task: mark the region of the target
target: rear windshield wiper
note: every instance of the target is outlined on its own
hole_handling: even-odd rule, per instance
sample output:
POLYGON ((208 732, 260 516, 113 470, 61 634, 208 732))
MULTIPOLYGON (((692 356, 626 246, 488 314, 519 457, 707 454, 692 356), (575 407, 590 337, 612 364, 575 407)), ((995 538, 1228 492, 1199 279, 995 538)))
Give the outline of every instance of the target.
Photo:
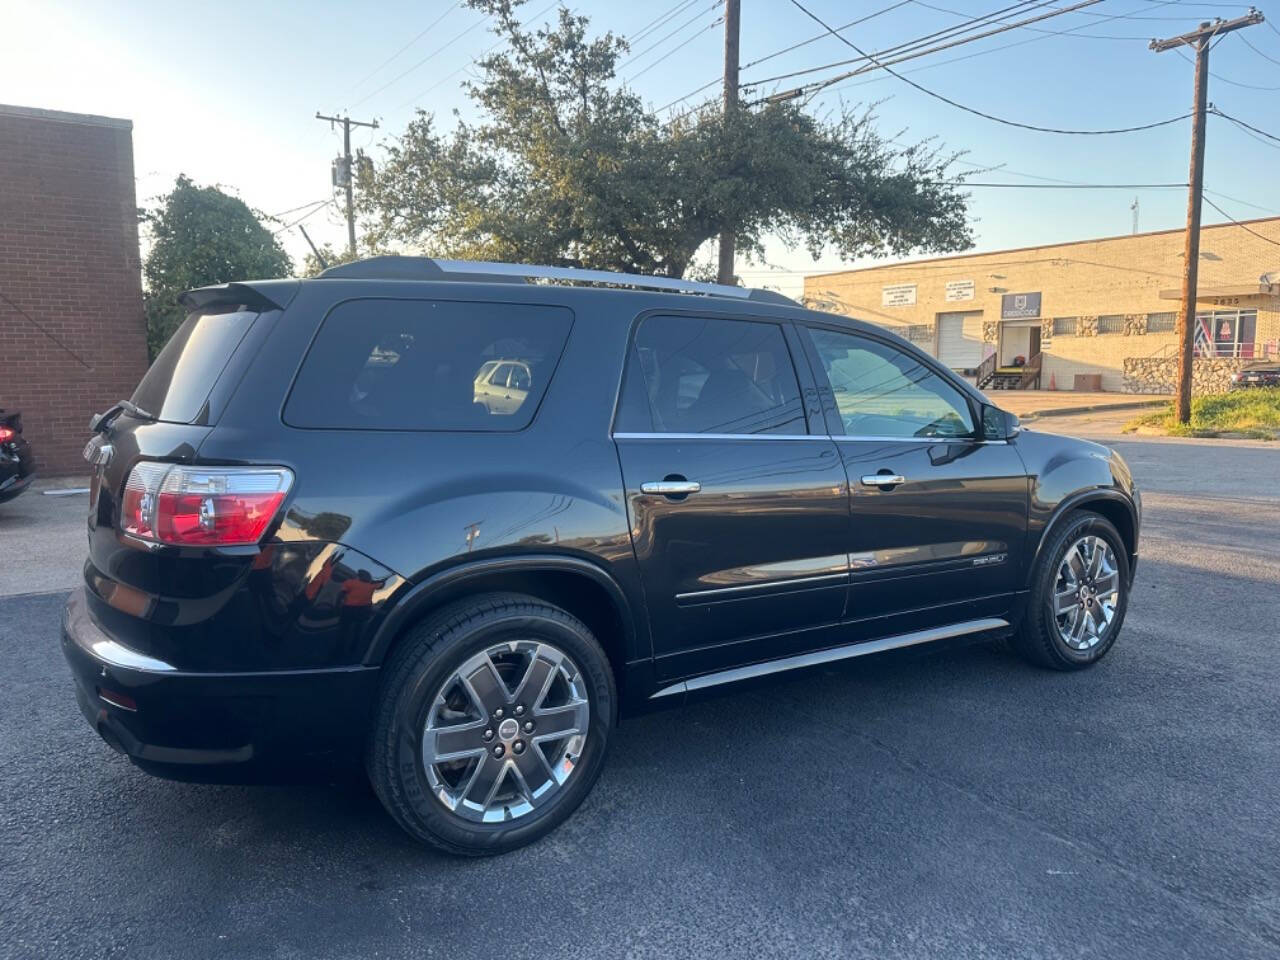
POLYGON ((157 417, 128 400, 119 400, 105 411, 92 417, 90 423, 90 431, 96 433, 105 432, 120 413, 127 413, 135 418, 155 421, 157 417))

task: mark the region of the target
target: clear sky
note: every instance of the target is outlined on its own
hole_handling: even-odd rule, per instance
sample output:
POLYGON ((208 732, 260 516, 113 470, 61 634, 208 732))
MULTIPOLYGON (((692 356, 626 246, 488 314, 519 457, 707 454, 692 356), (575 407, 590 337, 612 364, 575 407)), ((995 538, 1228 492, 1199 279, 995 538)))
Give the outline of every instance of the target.
MULTIPOLYGON (((140 204, 163 192, 179 172, 233 190, 254 207, 273 214, 330 196, 329 161, 341 147, 340 135, 313 115, 349 110, 356 119, 378 118, 382 129, 357 131, 352 144, 375 151, 381 139, 399 133, 417 106, 441 114, 473 110, 461 86, 474 59, 496 43, 482 15, 444 0, 280 3, 228 0, 215 4, 127 0, 121 3, 5 0, 0 41, 0 102, 131 118, 140 204)), ((1192 67, 1178 52, 1149 52, 1148 39, 1185 32, 1203 19, 1243 15, 1248 4, 1178 0, 1103 0, 1092 7, 1035 25, 1045 33, 1023 28, 900 65, 899 71, 951 99, 1013 120, 1068 129, 1120 128, 1175 117, 1191 109, 1192 67)), ((989 170, 976 179, 1001 182, 1176 183, 1187 179, 1189 122, 1121 136, 1062 136, 1014 129, 950 107, 881 72, 837 85, 813 101, 818 113, 838 102, 877 102, 881 130, 904 141, 933 136, 989 170)), ((971 206, 978 251, 1130 232, 1136 196, 1142 231, 1180 227, 1186 218, 1184 189, 1074 190, 973 188, 971 206)), ((637 44, 619 74, 656 107, 718 78, 724 41, 715 0, 699 0, 637 44)), ((1280 136, 1280 15, 1275 20, 1223 38, 1211 54, 1210 100, 1225 111, 1280 136)), ((1280 212, 1280 147, 1210 117, 1205 181, 1213 199, 1237 221, 1280 212)), ((878 50, 1007 6, 1011 0, 906 0, 846 33, 864 50, 878 50)), ((787 0, 742 0, 742 60, 745 64, 823 32, 787 0)), ((571 8, 591 17, 593 28, 632 35, 677 4, 578 0, 571 8)), ((854 56, 839 40, 828 36, 742 72, 745 83, 854 56)), ((832 255, 815 264, 806 252, 772 244, 773 284, 794 291, 800 272, 840 267, 832 255)), ((806 6, 834 26, 884 9, 895 0, 806 0, 806 6)), ((317 240, 345 244, 344 225, 332 206, 306 220, 317 240)), ((555 14, 550 0, 528 0, 523 15, 544 20, 555 14)), ((307 250, 296 229, 281 235, 295 259, 307 250)), ((765 280, 763 265, 742 265, 749 283, 765 280)), ((766 84, 768 91, 833 72, 766 84)), ((1224 219, 1206 206, 1206 224, 1224 219)))

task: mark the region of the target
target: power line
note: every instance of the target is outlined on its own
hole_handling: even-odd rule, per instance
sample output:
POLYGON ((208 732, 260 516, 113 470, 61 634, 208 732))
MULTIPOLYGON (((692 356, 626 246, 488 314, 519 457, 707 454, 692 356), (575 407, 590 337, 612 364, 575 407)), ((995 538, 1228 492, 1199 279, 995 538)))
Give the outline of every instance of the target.
MULTIPOLYGON (((420 100, 459 73, 478 63, 479 59, 488 55, 506 42, 504 37, 487 48, 480 54, 469 62, 440 78, 425 90, 399 105, 401 109, 420 100)), ((522 27, 526 28, 535 21, 541 18, 551 9, 559 4, 562 0, 553 0, 549 4, 523 23, 522 27)))
POLYGON ((1255 46, 1242 35, 1238 37, 1247 47, 1259 56, 1273 64, 1280 66, 1280 61, 1264 52, 1255 46))
POLYGON ((425 28, 390 56, 385 59, 359 81, 352 86, 352 92, 357 89, 379 72, 383 68, 400 56, 442 21, 448 14, 461 5, 462 0, 456 0, 451 5, 425 28))
POLYGON ((941 185, 961 187, 982 187, 1032 189, 1106 189, 1185 188, 1189 185, 1185 182, 1177 183, 1081 183, 1068 182, 1062 183, 1019 183, 997 182, 981 182, 958 180, 960 181, 934 181, 941 185))
POLYGON ((1221 117, 1239 126, 1252 131, 1270 140, 1280 143, 1280 137, 1265 131, 1237 118, 1227 114, 1219 109, 1215 106, 1211 106, 1209 112, 1221 117))
MULTIPOLYGON (((1271 92, 1280 91, 1280 86, 1268 86, 1251 84, 1234 80, 1212 71, 1208 71, 1211 77, 1227 84, 1244 88, 1271 92)), ((1180 49, 1175 49, 1175 53, 1190 65, 1195 62, 1180 49)))
MULTIPOLYGON (((1050 33, 1026 38, 950 58, 905 71, 903 73, 913 73, 957 63, 1033 43, 1041 42, 1050 38, 1050 33)), ((859 86, 882 81, 884 76, 835 87, 833 92, 853 86, 859 86)), ((1180 0, 1143 0, 1158 6, 1165 6, 1180 2, 1180 0)), ((1068 28, 1056 35, 1065 36, 1085 28, 1085 23, 1076 27, 1068 28)), ((1110 19, 1122 19, 1126 14, 1110 15, 1110 19)))
POLYGON ((94 367, 86 361, 54 334, 42 325, 3 292, 0 289, 0 298, 46 337, 71 356, 87 370, 93 371, 94 367))
POLYGON ((1204 192, 1209 193, 1229 201, 1247 206, 1274 215, 1280 215, 1280 211, 1225 194, 1219 191, 1204 188, 1204 192))
POLYGON ((693 5, 699 0, 681 0, 665 13, 652 20, 643 27, 639 29, 633 37, 629 38, 629 42, 638 42, 693 5))
POLYGON ((281 212, 267 215, 270 219, 278 219, 300 210, 331 201, 322 199, 297 206, 281 212))
MULTIPOLYGON (((1048 0, 1037 2, 1023 1, 985 15, 968 19, 963 23, 955 24, 922 36, 890 46, 876 52, 876 56, 900 55, 913 51, 930 41, 943 39, 952 41, 949 46, 990 35, 984 34, 956 40, 951 39, 970 30, 990 25, 999 15, 1022 8, 1048 6, 1048 0)), ((754 87, 780 80, 872 59, 871 54, 853 58, 848 58, 790 72, 750 81, 745 86, 754 87)), ((838 30, 844 28, 836 28, 830 33, 843 40, 838 30)), ((993 31, 998 33, 1013 26, 1006 26, 993 31)))
MULTIPOLYGON (((890 74, 920 92, 965 112, 1009 126, 1039 132, 1066 135, 1107 135, 1142 131, 1172 124, 1191 116, 1190 112, 1179 116, 1156 122, 1121 128, 1094 130, 1075 130, 1045 127, 1009 120, 962 104, 917 83, 881 63, 867 54, 851 41, 841 35, 835 34, 840 40, 890 74)), ((829 26, 797 0, 790 1, 814 21, 830 30, 829 26)))
POLYGON ((300 224, 335 202, 334 198, 330 198, 312 210, 290 223, 271 232, 273 237, 288 230, 300 224))
POLYGON ((682 42, 675 47, 628 78, 626 82, 631 83, 654 67, 661 63, 698 38, 703 34, 715 28, 724 22, 724 17, 719 17, 704 28, 682 42))
MULTIPOLYGON (((1039 28, 1025 27, 1029 32, 1040 33, 1086 39, 1129 40, 1148 40, 1150 37, 1103 35, 1081 33, 1064 31, 1048 30, 1039 28)), ((958 17, 967 18, 969 15, 961 11, 952 10, 947 8, 924 2, 924 0, 909 0, 914 4, 932 10, 949 14, 958 17)), ((1102 15, 1088 14, 1098 16, 1102 15)))
MULTIPOLYGON (((821 33, 751 61, 740 68, 747 69, 829 36, 825 33, 821 33)), ((875 18, 907 4, 913 0, 898 0, 895 3, 845 24, 836 29, 843 30, 875 18)), ((660 112, 686 100, 711 87, 721 83, 722 78, 718 76, 696 89, 657 108, 660 112)))
POLYGON ((453 37, 443 45, 371 92, 351 104, 353 108, 360 105, 398 82, 402 79, 420 68, 436 56, 448 49, 461 38, 483 25, 489 20, 490 16, 486 15, 453 37))
POLYGON ((1220 207, 1207 197, 1204 197, 1204 202, 1208 203, 1211 207, 1223 216, 1227 218, 1229 222, 1239 227, 1259 239, 1280 247, 1280 242, 1267 237, 1253 230, 1245 224, 1241 223, 1233 218, 1220 207))
POLYGON ((716 0, 712 5, 704 10, 700 10, 691 18, 640 52, 631 55, 617 65, 618 70, 645 56, 700 19, 708 12, 712 12, 722 4, 725 0, 716 0))

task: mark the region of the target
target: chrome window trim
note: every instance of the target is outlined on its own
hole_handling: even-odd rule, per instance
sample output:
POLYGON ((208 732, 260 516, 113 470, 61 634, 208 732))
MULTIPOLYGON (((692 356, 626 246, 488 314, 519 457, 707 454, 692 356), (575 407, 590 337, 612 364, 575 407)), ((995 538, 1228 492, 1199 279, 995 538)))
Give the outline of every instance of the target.
POLYGON ((673 433, 651 432, 618 432, 611 435, 616 440, 637 440, 660 439, 690 440, 697 439, 724 440, 814 440, 829 439, 825 434, 806 434, 802 435, 786 434, 731 434, 709 433, 673 433))
POLYGON ((865 641, 702 675, 666 686, 651 694, 650 700, 717 686, 728 683, 914 645, 994 630, 1009 626, 1008 620, 993 617, 966 621, 948 626, 928 629, 869 641, 865 641))
POLYGON ((981 440, 963 437, 937 437, 931 438, 876 436, 854 436, 823 434, 740 434, 694 433, 630 432, 617 432, 612 434, 613 440, 759 440, 782 441, 813 440, 833 440, 839 442, 891 442, 932 444, 943 443, 961 443, 991 445, 1006 445, 1009 441, 1004 439, 992 440, 981 440))
POLYGON ((849 570, 844 571, 784 579, 777 579, 752 583, 675 594, 676 602, 688 600, 745 593, 764 589, 784 587, 796 584, 806 584, 826 581, 837 582, 849 582, 849 570))

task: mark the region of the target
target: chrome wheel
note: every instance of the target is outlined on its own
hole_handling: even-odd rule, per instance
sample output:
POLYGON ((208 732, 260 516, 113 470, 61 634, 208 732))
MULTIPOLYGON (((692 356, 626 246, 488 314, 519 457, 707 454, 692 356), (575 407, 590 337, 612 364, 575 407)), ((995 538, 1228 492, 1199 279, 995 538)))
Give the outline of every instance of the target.
POLYGON ((1067 550, 1059 567, 1050 604, 1060 638, 1070 648, 1077 651, 1089 651, 1105 639, 1119 604, 1121 584, 1116 556, 1110 544, 1100 536, 1088 535, 1077 540, 1067 550))
POLYGON ((422 759, 432 792, 449 810, 466 819, 479 822, 503 822, 525 816, 552 800, 577 769, 586 739, 590 716, 586 679, 565 652, 539 641, 510 641, 491 647, 469 659, 444 682, 431 704, 422 738, 422 759))

